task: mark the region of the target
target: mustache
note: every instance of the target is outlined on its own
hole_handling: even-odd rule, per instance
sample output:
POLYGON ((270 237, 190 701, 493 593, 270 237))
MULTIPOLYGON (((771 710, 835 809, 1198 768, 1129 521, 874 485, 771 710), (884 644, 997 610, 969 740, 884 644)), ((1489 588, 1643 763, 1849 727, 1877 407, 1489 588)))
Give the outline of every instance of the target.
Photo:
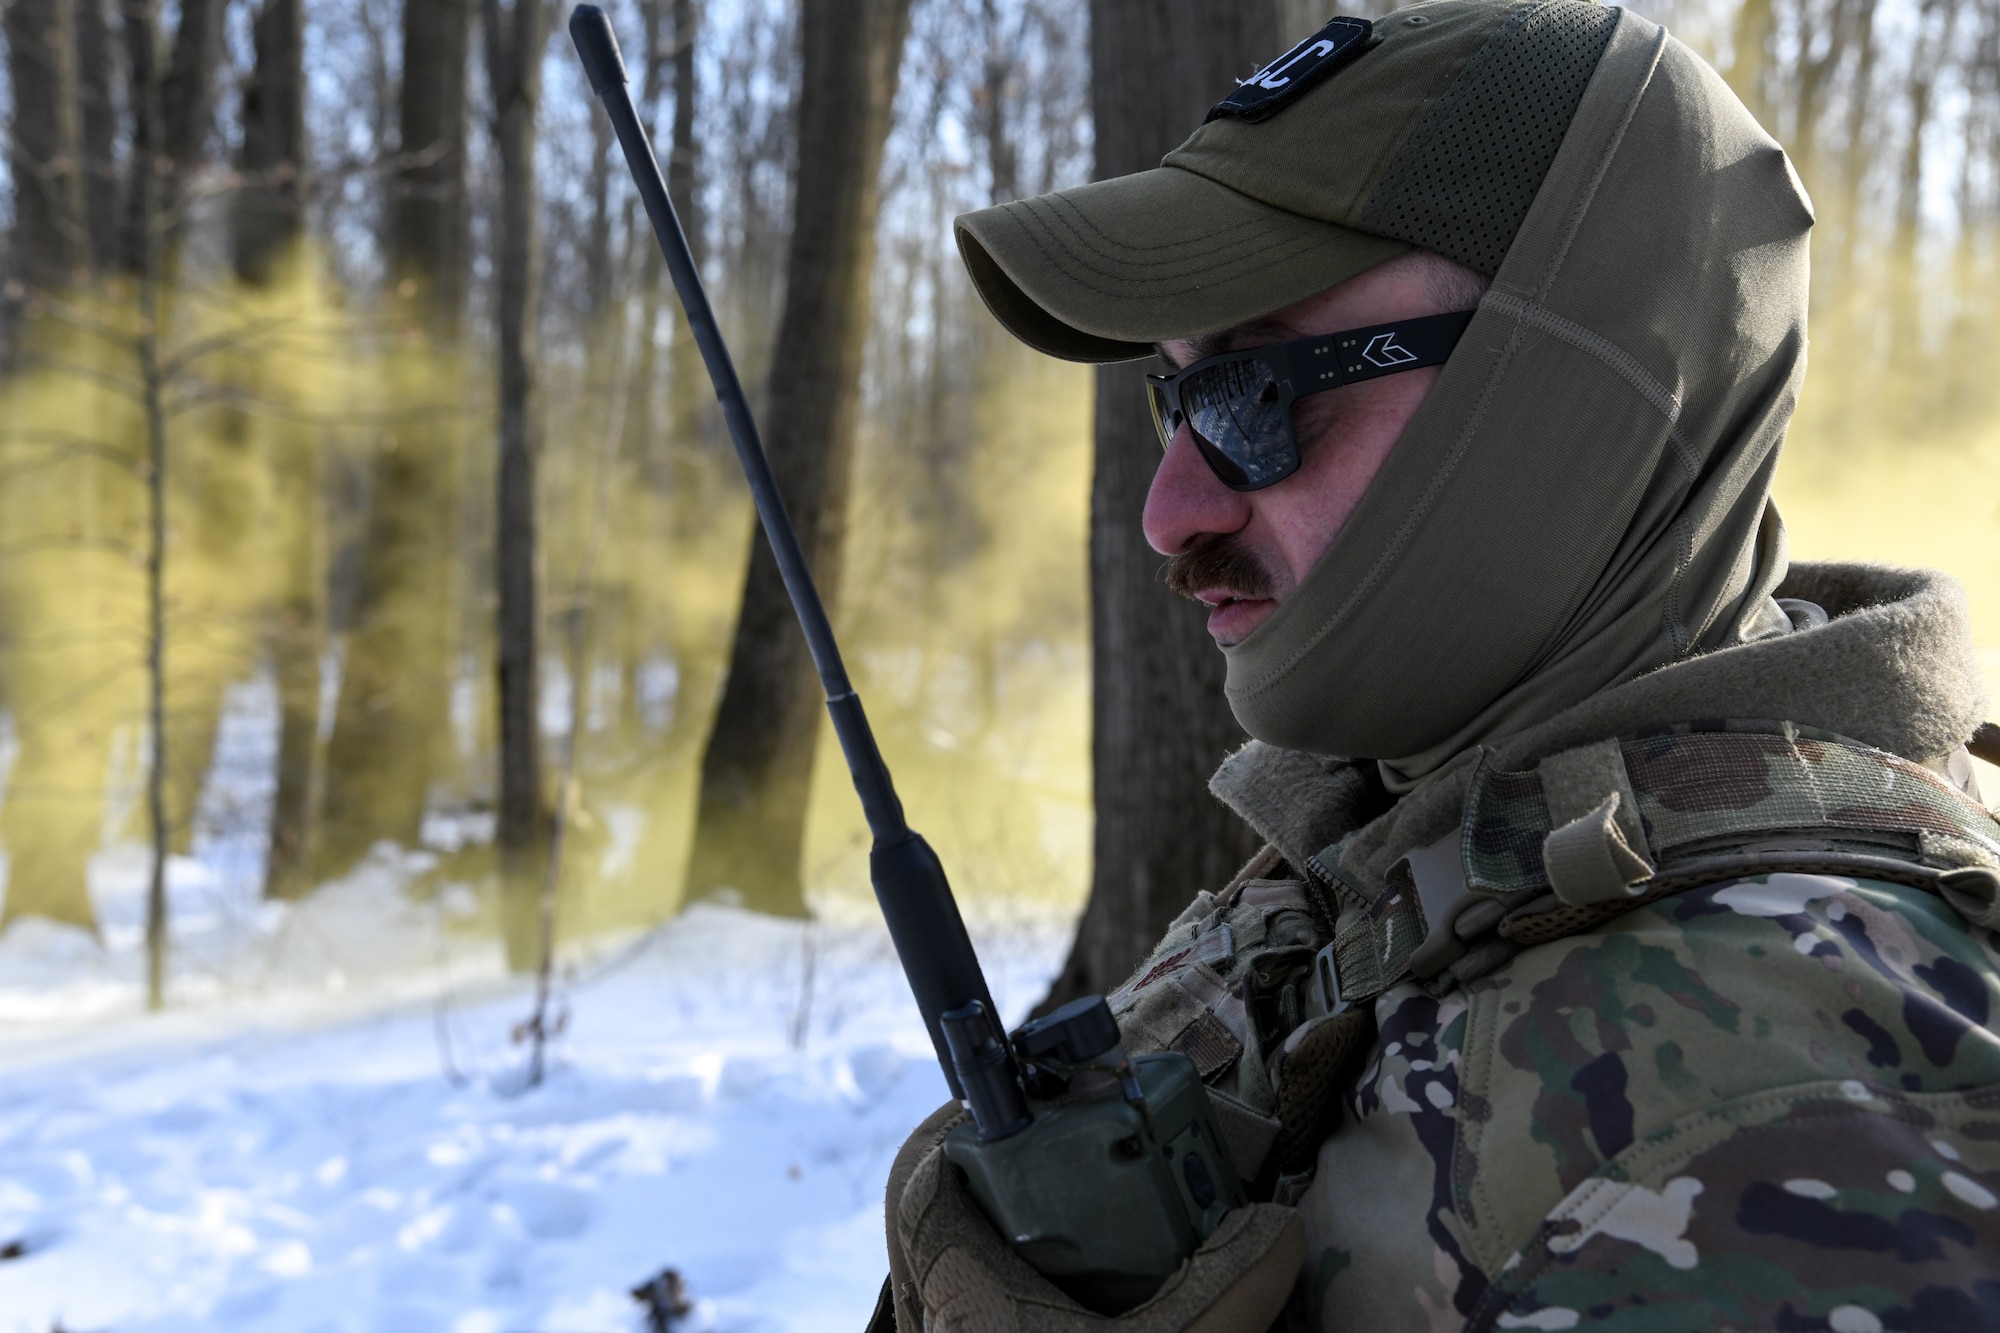
POLYGON ((1273 595, 1273 580, 1261 562, 1232 536, 1215 537, 1170 558, 1163 569, 1163 577, 1168 589, 1189 600, 1199 600, 1197 594, 1204 590, 1220 590, 1237 599, 1264 599, 1273 595))

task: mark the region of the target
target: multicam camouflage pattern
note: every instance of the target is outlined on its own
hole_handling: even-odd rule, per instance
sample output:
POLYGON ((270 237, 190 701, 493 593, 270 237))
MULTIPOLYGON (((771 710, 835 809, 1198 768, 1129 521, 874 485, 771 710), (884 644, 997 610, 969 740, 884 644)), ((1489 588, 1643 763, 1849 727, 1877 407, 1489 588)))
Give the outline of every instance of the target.
POLYGON ((1410 862, 1369 851, 1359 830, 1305 861, 1310 882, 1253 880, 1219 899, 1202 894, 1114 1001, 1129 1041, 1219 1053, 1204 1070, 1218 1090, 1291 1123, 1296 1037, 1353 1018, 1364 1053, 1324 1084, 1344 1103, 1344 1123, 1318 1144, 1315 1174, 1298 1202, 1309 1232, 1303 1287, 1314 1325, 1327 1330, 1908 1330, 2000 1329, 2000 943, 1993 932, 2000 822, 1953 778, 1837 736, 1777 722, 1670 727, 1547 758, 1525 773, 1484 766, 1467 776, 1460 834, 1466 897, 1495 900, 1446 972, 1413 978, 1409 962, 1431 930, 1410 862), (1619 901, 1559 902, 1542 859, 1548 836, 1599 801, 1598 779, 1620 797, 1619 833, 1652 869, 1619 901), (1301 1025, 1260 986, 1322 938, 1331 914, 1343 1013, 1301 1025))
MULTIPOLYGON (((1643 825, 1645 843, 1666 870, 1679 854, 1726 839, 1808 832, 1820 835, 1902 836, 1964 845, 1947 865, 2000 864, 2000 820, 1927 768, 1835 735, 1786 723, 1717 723, 1652 731, 1618 743, 1643 825)), ((1469 889, 1507 894, 1547 885, 1542 843, 1553 827, 1540 772, 1481 771, 1467 796, 1465 862, 1469 889)))
MULTIPOLYGON (((1606 792, 1590 792, 1589 803, 1616 790, 1626 798, 1619 818, 1633 847, 1650 858, 1655 870, 1620 900, 1573 908, 1551 898, 1543 844, 1563 820, 1552 814, 1544 777, 1566 756, 1546 758, 1539 768, 1515 773, 1481 765, 1468 782, 1461 840, 1466 890, 1508 909, 1448 972, 1424 980, 1440 994, 1501 964, 1519 947, 1594 928, 1637 905, 1755 870, 1852 870, 1936 890, 1941 871, 2000 869, 2000 820, 1937 773, 1904 759, 1828 733, 1782 722, 1716 722, 1660 729, 1606 745, 1613 769, 1606 792)), ((1310 859, 1307 866, 1341 902, 1334 938, 1341 993, 1350 1003, 1371 1000, 1405 977, 1408 961, 1429 931, 1405 862, 1373 878, 1343 842, 1310 859)))
POLYGON ((1301 1203, 1310 1236, 1305 1278, 1316 1326, 1329 1330, 1417 1329, 1774 1330, 1963 1330, 2000 1328, 2000 954, 1992 932, 1969 927, 1940 896, 1913 886, 1845 876, 1777 873, 1707 885, 1644 905, 1593 931, 1525 949, 1498 970, 1439 996, 1404 981, 1376 998, 1377 1046, 1347 1099, 1348 1121, 1322 1144, 1315 1180, 1301 1203))
POLYGON ((1138 970, 1108 998, 1131 1053, 1176 1050, 1190 1058, 1207 1085, 1266 1117, 1277 1101, 1265 1059, 1273 1044, 1305 1019, 1305 997, 1313 956, 1328 938, 1329 913, 1302 881, 1244 878, 1219 896, 1204 892, 1182 913, 1138 970))

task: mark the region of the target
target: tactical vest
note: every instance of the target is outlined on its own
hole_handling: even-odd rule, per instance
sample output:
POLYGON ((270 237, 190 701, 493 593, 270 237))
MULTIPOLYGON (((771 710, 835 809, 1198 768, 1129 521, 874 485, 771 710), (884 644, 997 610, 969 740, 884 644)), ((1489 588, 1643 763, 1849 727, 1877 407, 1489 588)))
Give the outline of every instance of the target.
POLYGON ((1303 1169, 1339 1111, 1330 1086, 1372 1036, 1372 999, 1406 980, 1439 995, 1494 970, 1524 948, 1592 930, 1638 906, 1706 885, 1776 872, 1833 874, 1912 885, 1939 894, 1975 927, 2000 928, 2000 819, 1947 778, 1920 765, 1833 734, 1787 723, 1730 721, 1664 728, 1554 754, 1527 771, 1505 771, 1482 759, 1470 777, 1461 823, 1448 838, 1399 858, 1375 882, 1341 869, 1349 835, 1306 859, 1303 879, 1264 879, 1280 862, 1269 852, 1221 895, 1199 894, 1135 974, 1110 997, 1131 1049, 1174 1049, 1190 1055, 1210 1087, 1245 1178, 1303 1169))

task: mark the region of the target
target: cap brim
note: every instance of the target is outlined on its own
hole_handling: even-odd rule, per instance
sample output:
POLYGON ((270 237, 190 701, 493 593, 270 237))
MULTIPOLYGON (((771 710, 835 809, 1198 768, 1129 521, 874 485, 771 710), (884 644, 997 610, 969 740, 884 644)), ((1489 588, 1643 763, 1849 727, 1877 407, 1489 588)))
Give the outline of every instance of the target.
POLYGON ((1410 249, 1408 244, 1279 209, 1188 170, 1163 167, 961 215, 955 222, 956 240, 975 286, 993 315, 1019 339, 1051 356, 1087 363, 1125 361, 1150 355, 1155 342, 1212 332, 1258 318, 1340 283, 1410 249))

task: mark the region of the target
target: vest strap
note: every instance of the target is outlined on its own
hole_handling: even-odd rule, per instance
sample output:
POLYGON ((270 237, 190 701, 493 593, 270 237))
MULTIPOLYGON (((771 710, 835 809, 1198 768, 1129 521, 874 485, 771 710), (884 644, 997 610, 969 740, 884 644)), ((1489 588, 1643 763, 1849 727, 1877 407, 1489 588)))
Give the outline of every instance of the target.
POLYGON ((1779 872, 1842 874, 1909 884, 1941 894, 1974 925, 2000 924, 2000 818, 1928 768, 1834 734, 1783 722, 1732 721, 1665 728, 1549 756, 1529 771, 1502 771, 1483 756, 1471 778, 1459 838, 1465 886, 1446 903, 1418 893, 1407 856, 1392 864, 1373 893, 1342 878, 1344 839, 1307 859, 1306 870, 1340 903, 1331 953, 1330 1010, 1361 1004, 1410 976, 1442 991, 1493 969, 1521 948, 1590 930, 1639 905, 1727 879, 1779 872))
POLYGON ((1620 792, 1612 789, 1595 808, 1552 830, 1543 840, 1543 860, 1550 884, 1557 898, 1573 907, 1629 899, 1642 891, 1639 886, 1654 874, 1656 868, 1630 845, 1617 819, 1622 803, 1620 792))

